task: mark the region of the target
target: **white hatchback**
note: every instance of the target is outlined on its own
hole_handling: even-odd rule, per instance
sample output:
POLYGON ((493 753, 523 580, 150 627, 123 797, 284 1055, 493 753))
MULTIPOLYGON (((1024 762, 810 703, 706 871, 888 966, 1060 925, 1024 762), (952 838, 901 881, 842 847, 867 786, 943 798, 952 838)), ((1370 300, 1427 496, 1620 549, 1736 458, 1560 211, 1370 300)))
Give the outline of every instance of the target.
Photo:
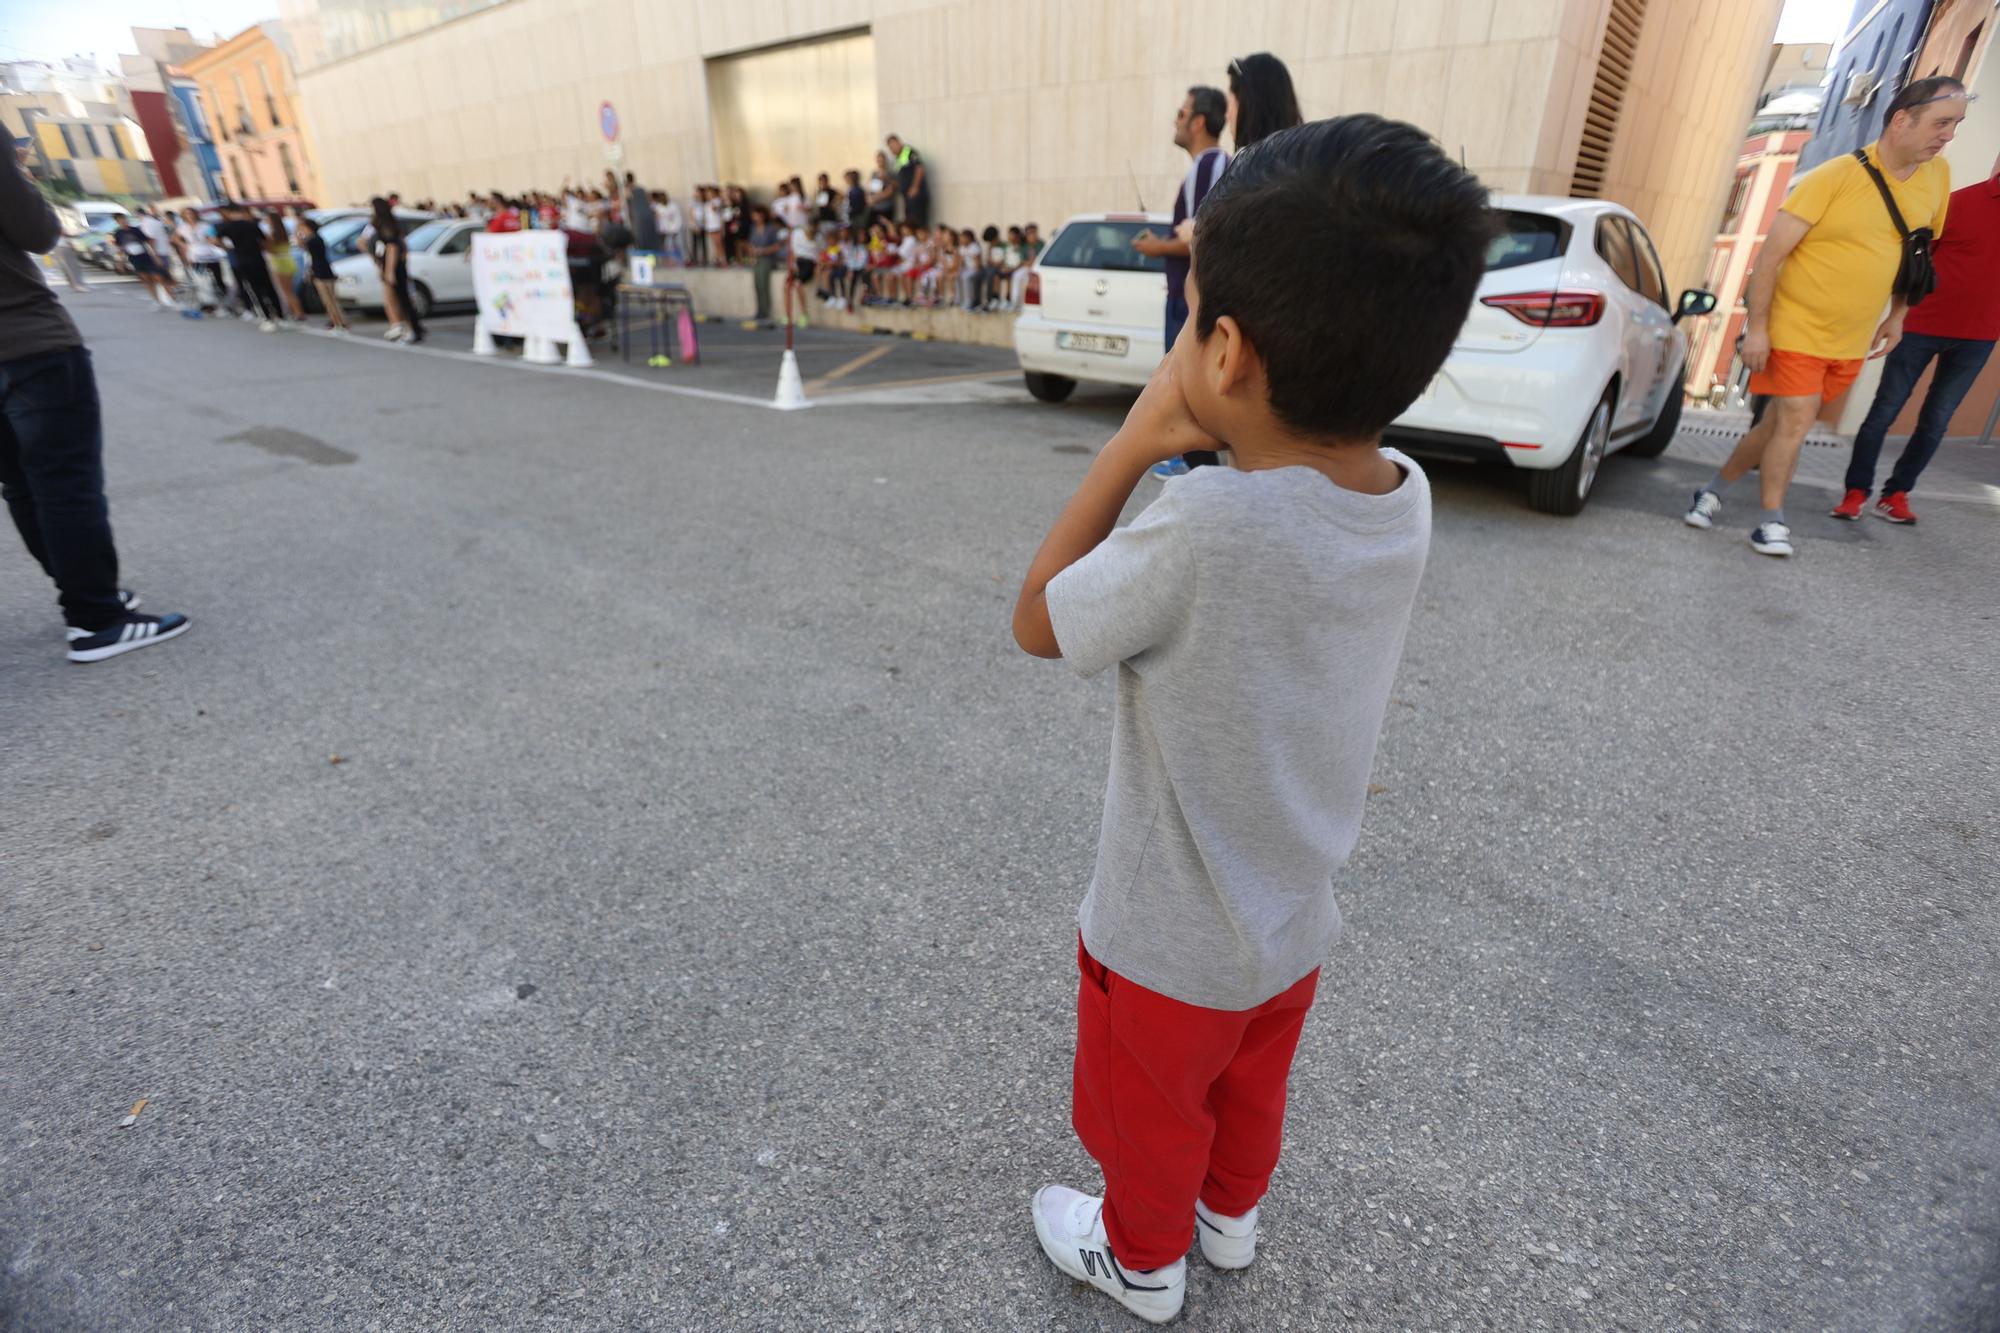
POLYGON ((1620 449, 1639 457, 1655 457, 1671 443, 1680 420, 1687 345, 1676 326, 1681 317, 1712 311, 1716 298, 1706 291, 1688 290, 1670 305, 1663 269, 1643 225, 1625 208, 1602 200, 1499 195, 1493 202, 1502 224, 1465 325, 1438 376, 1386 432, 1387 439, 1415 454, 1505 463, 1527 472, 1529 503, 1545 512, 1572 516, 1585 506, 1605 456, 1620 449))
MULTIPOLYGON (((434 306, 470 303, 475 300, 470 259, 472 237, 484 230, 484 223, 467 219, 435 219, 416 226, 406 237, 411 297, 418 319, 428 318, 434 306)), ((336 297, 344 305, 379 311, 384 305, 383 285, 372 255, 357 254, 334 262, 336 297)))
POLYGON ((1144 256, 1132 248, 1132 239, 1145 229, 1164 236, 1172 225, 1167 215, 1139 213, 1092 213, 1070 218, 1046 246, 1031 271, 1012 336, 1029 393, 1043 402, 1062 402, 1081 381, 1138 386, 1147 384, 1164 353, 1165 275, 1163 259, 1144 256))

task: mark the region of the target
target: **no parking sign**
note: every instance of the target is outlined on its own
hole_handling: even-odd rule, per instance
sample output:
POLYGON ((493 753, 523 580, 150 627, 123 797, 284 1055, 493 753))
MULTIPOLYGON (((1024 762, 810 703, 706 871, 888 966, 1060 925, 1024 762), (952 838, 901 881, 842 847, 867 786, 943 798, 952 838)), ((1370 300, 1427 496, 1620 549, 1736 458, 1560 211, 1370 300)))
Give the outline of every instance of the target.
POLYGON ((598 125, 605 144, 605 157, 607 162, 616 163, 623 160, 623 149, 619 137, 621 124, 612 102, 606 101, 600 104, 598 115, 598 125))

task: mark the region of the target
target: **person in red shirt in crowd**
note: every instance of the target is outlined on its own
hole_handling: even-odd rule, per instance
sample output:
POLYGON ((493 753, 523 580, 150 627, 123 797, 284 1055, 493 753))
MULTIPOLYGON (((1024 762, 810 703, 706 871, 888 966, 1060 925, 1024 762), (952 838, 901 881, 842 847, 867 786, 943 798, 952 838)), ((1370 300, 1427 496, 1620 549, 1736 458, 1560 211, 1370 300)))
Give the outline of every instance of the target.
POLYGON ((1842 502, 1832 512, 1835 518, 1859 520, 1871 493, 1884 436, 1934 357, 1938 363, 1914 429, 1874 509, 1877 516, 1902 525, 1916 522, 1907 497, 1937 449, 1952 416, 1982 370, 2000 337, 2000 172, 1992 177, 1952 193, 1948 209, 1948 225, 1932 251, 1938 279, 1936 291, 1907 313, 1902 341, 1888 354, 1874 401, 1853 443, 1842 502))
POLYGON ((522 231, 522 219, 520 207, 514 202, 496 193, 493 197, 494 212, 487 225, 486 231, 490 233, 501 233, 522 231))

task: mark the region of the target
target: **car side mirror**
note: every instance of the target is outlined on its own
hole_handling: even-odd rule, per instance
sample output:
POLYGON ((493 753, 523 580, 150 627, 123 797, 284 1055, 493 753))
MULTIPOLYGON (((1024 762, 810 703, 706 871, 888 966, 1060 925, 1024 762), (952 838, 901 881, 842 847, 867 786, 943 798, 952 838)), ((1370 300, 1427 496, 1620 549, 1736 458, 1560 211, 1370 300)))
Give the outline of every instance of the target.
POLYGON ((1671 318, 1676 323, 1685 317, 1710 314, 1717 307, 1717 299, 1714 293, 1699 289, 1687 289, 1681 294, 1677 308, 1671 318))

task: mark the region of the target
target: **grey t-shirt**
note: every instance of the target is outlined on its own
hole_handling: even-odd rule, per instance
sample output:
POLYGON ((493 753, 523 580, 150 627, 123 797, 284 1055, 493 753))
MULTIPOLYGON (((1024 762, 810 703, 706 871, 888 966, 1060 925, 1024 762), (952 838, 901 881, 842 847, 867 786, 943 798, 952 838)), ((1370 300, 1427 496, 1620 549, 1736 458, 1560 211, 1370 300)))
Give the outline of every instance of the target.
POLYGON ((1380 497, 1347 490, 1304 465, 1257 471, 1205 468, 1169 482, 1154 504, 1047 585, 1046 602, 1063 658, 1085 677, 1116 664, 1117 692, 1110 770, 1095 874, 1078 916, 1085 944, 1095 958, 1122 976, 1185 1003, 1226 1010, 1252 1009, 1323 964, 1341 928, 1332 882, 1358 837, 1375 749, 1428 549, 1431 501, 1424 473, 1401 453, 1383 450, 1406 474, 1398 489, 1380 497))

